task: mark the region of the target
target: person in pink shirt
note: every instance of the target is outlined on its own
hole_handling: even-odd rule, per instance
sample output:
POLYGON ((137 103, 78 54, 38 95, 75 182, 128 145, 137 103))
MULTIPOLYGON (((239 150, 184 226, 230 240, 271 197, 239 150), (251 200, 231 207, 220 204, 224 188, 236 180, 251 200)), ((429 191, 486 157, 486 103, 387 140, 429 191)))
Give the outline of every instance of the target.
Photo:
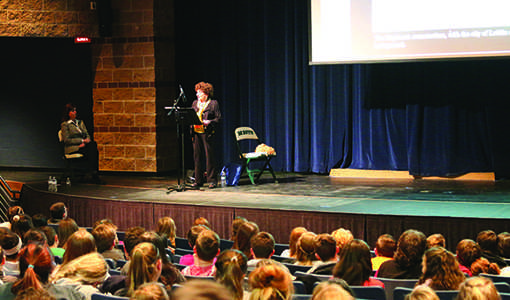
MULTIPOLYGON (((195 245, 199 233, 210 228, 207 227, 202 225, 195 225, 190 228, 190 229, 187 234, 187 237, 189 245, 194 249, 195 245)), ((190 266, 194 264, 194 255, 192 254, 185 254, 187 255, 183 255, 180 259, 179 264, 182 265, 190 266)))
POLYGON ((198 235, 194 249, 194 264, 183 269, 181 272, 184 276, 193 276, 208 277, 216 275, 216 269, 214 265, 214 261, 216 257, 220 251, 219 247, 220 241, 219 237, 216 233, 211 230, 204 230, 198 235))

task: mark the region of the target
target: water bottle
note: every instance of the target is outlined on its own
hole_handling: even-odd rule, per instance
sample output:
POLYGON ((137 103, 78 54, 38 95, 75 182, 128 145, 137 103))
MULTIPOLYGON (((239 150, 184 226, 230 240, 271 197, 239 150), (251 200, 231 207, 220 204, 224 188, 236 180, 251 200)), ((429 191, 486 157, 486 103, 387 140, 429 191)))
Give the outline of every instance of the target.
POLYGON ((57 185, 58 185, 56 177, 53 177, 52 182, 52 186, 53 192, 57 192, 58 190, 57 185))
POLYGON ((49 176, 48 181, 48 191, 52 192, 53 191, 53 187, 52 187, 53 185, 52 176, 49 176))
POLYGON ((66 187, 70 187, 71 185, 71 181, 69 177, 67 177, 66 182, 66 187))
POLYGON ((226 174, 225 170, 222 170, 220 176, 221 187, 223 188, 227 186, 226 179, 226 174))

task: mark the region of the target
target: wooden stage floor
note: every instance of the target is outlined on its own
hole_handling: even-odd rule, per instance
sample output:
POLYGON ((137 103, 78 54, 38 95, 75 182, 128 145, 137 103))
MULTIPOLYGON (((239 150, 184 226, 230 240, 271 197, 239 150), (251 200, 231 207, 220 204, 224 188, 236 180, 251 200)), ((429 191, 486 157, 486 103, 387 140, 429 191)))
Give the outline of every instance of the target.
POLYGON ((411 228, 421 230, 426 234, 441 233, 446 237, 448 249, 454 249, 459 240, 466 238, 476 239, 476 235, 482 230, 491 229, 498 233, 510 230, 510 181, 424 180, 402 179, 370 179, 338 178, 322 175, 287 173, 277 173, 279 183, 273 183, 270 177, 263 177, 260 184, 251 186, 247 178, 243 178, 239 186, 213 189, 203 188, 199 191, 167 192, 168 187, 177 184, 176 176, 144 176, 124 174, 103 174, 106 185, 98 185, 74 182, 70 187, 60 186, 57 193, 47 192, 47 176, 60 176, 59 173, 0 170, 0 175, 8 181, 24 183, 20 203, 30 215, 47 211, 51 204, 58 201, 66 202, 70 209, 70 216, 76 220, 80 226, 90 226, 99 219, 111 218, 121 231, 137 225, 152 230, 160 217, 171 216, 176 221, 178 236, 184 237, 196 217, 203 216, 209 220, 221 238, 229 238, 232 219, 239 215, 258 224, 261 230, 271 232, 278 243, 287 243, 290 232, 294 227, 303 226, 316 233, 329 232, 341 227, 350 229, 355 237, 363 239, 372 245, 380 234, 389 233, 397 237, 405 230, 411 228))

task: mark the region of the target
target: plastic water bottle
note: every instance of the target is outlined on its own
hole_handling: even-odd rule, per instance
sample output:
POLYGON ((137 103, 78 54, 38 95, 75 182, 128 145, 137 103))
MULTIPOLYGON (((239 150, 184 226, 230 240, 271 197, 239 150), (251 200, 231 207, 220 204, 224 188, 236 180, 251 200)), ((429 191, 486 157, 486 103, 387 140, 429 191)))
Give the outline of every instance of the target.
POLYGON ((223 188, 227 186, 226 179, 226 174, 225 170, 222 170, 220 176, 221 187, 223 188))
POLYGON ((53 177, 52 182, 52 188, 53 190, 51 191, 56 192, 58 191, 58 186, 57 188, 58 183, 56 177, 53 177))
POLYGON ((66 182, 66 187, 70 187, 71 185, 71 181, 69 177, 67 177, 66 182))
POLYGON ((52 187, 53 185, 52 176, 49 176, 48 181, 48 191, 52 192, 53 191, 53 187, 52 187))

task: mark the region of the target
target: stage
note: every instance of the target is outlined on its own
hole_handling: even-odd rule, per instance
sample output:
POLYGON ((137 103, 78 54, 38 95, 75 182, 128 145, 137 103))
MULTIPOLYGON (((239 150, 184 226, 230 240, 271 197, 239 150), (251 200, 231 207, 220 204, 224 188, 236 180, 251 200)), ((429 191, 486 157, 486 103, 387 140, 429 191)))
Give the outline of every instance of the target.
POLYGON ((317 233, 328 232, 340 227, 350 229, 357 238, 361 238, 373 245, 379 234, 388 233, 398 236, 405 229, 413 228, 421 230, 426 234, 439 232, 445 235, 450 248, 454 247, 459 240, 465 238, 475 239, 479 230, 492 229, 497 232, 509 231, 510 222, 506 219, 510 214, 510 181, 439 180, 335 178, 325 175, 287 173, 277 173, 278 183, 273 183, 270 176, 263 177, 259 185, 250 185, 248 178, 242 178, 240 186, 211 189, 204 187, 200 191, 191 190, 167 193, 167 187, 177 184, 176 176, 149 176, 122 174, 104 174, 105 186, 73 182, 71 186, 60 185, 57 193, 47 192, 47 177, 54 174, 46 172, 33 172, 7 170, 0 173, 8 181, 24 183, 20 202, 29 215, 40 212, 46 213, 52 202, 63 201, 69 205, 70 215, 82 226, 91 226, 96 219, 111 218, 122 230, 139 225, 151 230, 159 217, 169 215, 176 221, 179 236, 185 236, 193 219, 199 216, 208 218, 213 228, 223 238, 229 238, 231 220, 236 216, 242 216, 257 223, 261 230, 271 232, 279 243, 288 243, 288 235, 293 227, 302 226, 317 233))

